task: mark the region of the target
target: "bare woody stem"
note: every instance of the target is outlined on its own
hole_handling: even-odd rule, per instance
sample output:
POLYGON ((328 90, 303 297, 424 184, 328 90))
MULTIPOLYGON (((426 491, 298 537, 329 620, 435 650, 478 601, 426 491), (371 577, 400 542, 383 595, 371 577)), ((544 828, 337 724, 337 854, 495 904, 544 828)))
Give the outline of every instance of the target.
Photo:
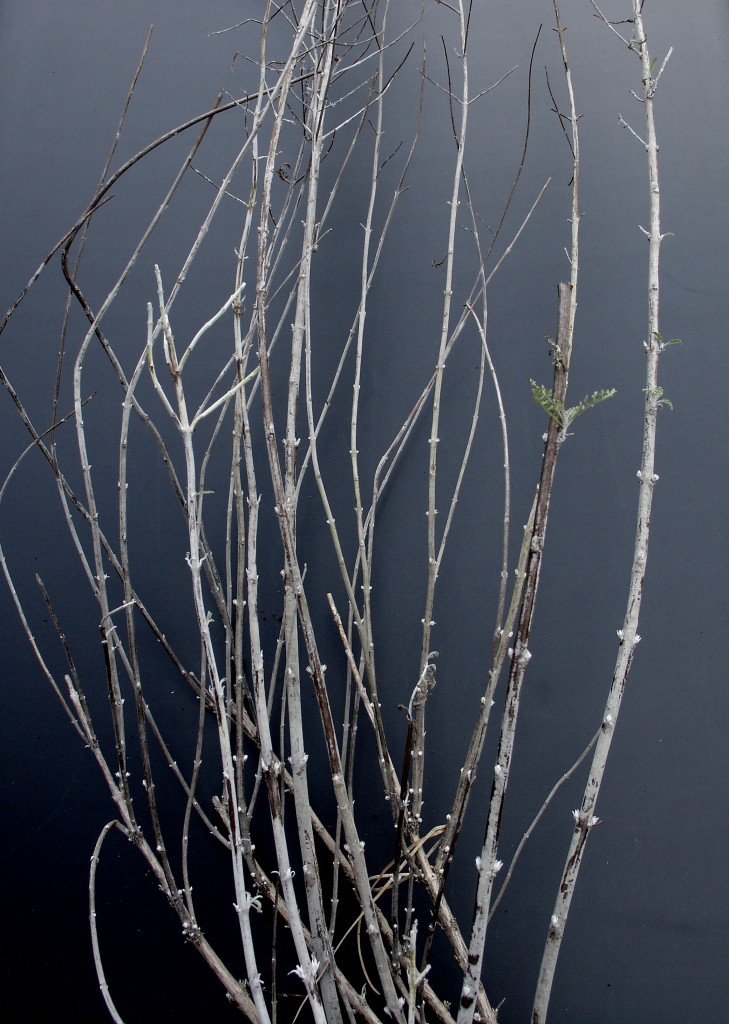
MULTIPOLYGON (((346 788, 339 749, 325 679, 326 666, 322 665, 296 552, 295 524, 286 505, 286 489, 279 458, 273 408, 266 316, 268 289, 267 223, 264 217, 259 233, 256 293, 256 322, 261 379, 262 410, 268 460, 284 554, 287 583, 291 588, 296 600, 299 622, 324 733, 325 744, 337 806, 353 865, 358 897, 362 907, 367 931, 389 1012, 399 1024, 404 1021, 374 906, 362 844, 357 831, 350 798, 346 788)), ((271 144, 266 162, 263 180, 262 207, 265 212, 269 207, 272 181, 275 171, 277 142, 284 115, 289 82, 284 81, 281 100, 275 115, 271 144)), ((307 0, 299 21, 297 46, 311 24, 317 9, 315 0, 307 0)))
MULTIPOLYGON (((457 98, 461 113, 458 131, 453 124, 456 157, 453 173, 449 220, 441 325, 438 355, 434 378, 433 399, 429 445, 427 532, 428 571, 419 670, 421 674, 425 670, 430 653, 435 597, 439 564, 436 536, 437 506, 437 458, 441 420, 441 400, 451 322, 459 200, 461 192, 469 108, 469 74, 467 49, 469 20, 463 0, 458 0, 457 13, 459 23, 461 70, 462 77, 461 94, 457 98)), ((413 827, 417 828, 421 813, 425 764, 424 739, 425 702, 416 707, 414 722, 414 737, 415 753, 412 772, 412 804, 410 814, 413 827)), ((456 103, 456 97, 449 94, 449 102, 456 103)))
POLYGON ((618 632, 618 655, 588 778, 580 808, 574 811, 574 829, 548 930, 531 1019, 532 1024, 544 1024, 564 930, 589 834, 598 821, 595 810, 617 719, 639 636, 637 632, 647 557, 654 485, 658 478, 654 471, 657 417, 661 393, 658 387, 658 363, 662 347, 659 332, 659 262, 661 241, 658 157, 653 103, 657 81, 652 75, 652 67, 639 0, 633 0, 633 37, 627 45, 638 54, 641 63, 648 171, 650 215, 648 238, 648 337, 644 344, 646 352, 646 375, 643 440, 641 467, 638 472, 639 490, 636 535, 626 611, 623 626, 618 632))
MULTIPOLYGON (((494 771, 486 834, 481 854, 477 862, 479 875, 475 911, 468 956, 468 968, 464 973, 457 1024, 470 1024, 474 1014, 481 975, 493 881, 501 865, 497 858, 497 848, 506 791, 513 753, 522 686, 530 656, 529 645, 557 458, 562 438, 562 428, 554 419, 550 419, 543 457, 532 536, 529 548, 520 615, 513 648, 497 759, 494 771)), ((567 391, 571 342, 569 322, 573 290, 571 284, 561 283, 559 287, 559 309, 553 389, 555 396, 563 405, 567 391)))

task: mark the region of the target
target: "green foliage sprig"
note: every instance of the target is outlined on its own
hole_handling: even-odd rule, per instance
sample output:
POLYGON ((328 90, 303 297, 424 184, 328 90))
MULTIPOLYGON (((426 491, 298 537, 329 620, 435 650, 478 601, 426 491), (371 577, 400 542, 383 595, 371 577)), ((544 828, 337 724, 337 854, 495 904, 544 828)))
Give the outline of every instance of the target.
POLYGON ((566 436, 567 429, 578 415, 615 395, 617 390, 613 388, 597 390, 586 396, 575 406, 566 410, 563 403, 556 398, 553 391, 530 379, 533 399, 557 424, 560 428, 562 436, 566 436))
POLYGON ((672 401, 665 397, 663 388, 659 386, 653 389, 643 389, 650 399, 654 401, 657 407, 664 406, 673 411, 673 406, 672 401))
POLYGON ((682 345, 683 344, 682 340, 678 338, 674 338, 664 341, 663 337, 658 331, 654 331, 653 336, 659 344, 659 347, 661 351, 670 346, 682 345))

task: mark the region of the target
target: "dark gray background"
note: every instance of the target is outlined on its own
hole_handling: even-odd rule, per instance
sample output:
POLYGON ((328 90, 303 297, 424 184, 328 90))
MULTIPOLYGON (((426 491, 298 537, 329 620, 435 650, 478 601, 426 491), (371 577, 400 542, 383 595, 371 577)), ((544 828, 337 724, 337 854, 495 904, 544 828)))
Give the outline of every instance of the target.
MULTIPOLYGON (((639 646, 598 810, 603 823, 592 835, 567 931, 549 1019, 593 1024, 722 1021, 728 997, 729 891, 726 872, 728 772, 726 467, 727 407, 727 123, 729 10, 721 0, 651 2, 644 8, 655 55, 675 46, 657 101, 666 240, 663 258, 663 333, 685 342, 662 359, 662 382, 675 409, 660 416, 654 525, 639 646)), ((640 109, 628 92, 638 84, 638 64, 594 18, 587 1, 562 4, 582 121, 583 266, 571 394, 615 386, 618 396, 583 419, 561 456, 503 845, 506 859, 555 778, 571 764, 599 722, 622 618, 632 546, 640 440, 646 244, 636 226, 647 216, 644 154, 618 122, 620 112, 640 130, 640 109)), ((208 107, 220 86, 236 91, 245 77, 231 59, 240 38, 207 34, 244 16, 239 2, 0 3, 1 307, 6 309, 49 247, 70 225, 93 191, 149 22, 157 29, 116 163, 169 127, 208 107)), ((93 973, 86 921, 86 873, 93 842, 112 809, 98 776, 40 676, 3 588, 1 645, 4 934, 3 1006, 14 1020, 31 1013, 57 1020, 105 1020, 93 973)), ((566 271, 569 159, 544 86, 543 66, 563 96, 550 2, 476 4, 478 31, 471 43, 475 92, 518 63, 520 68, 500 90, 474 107, 467 165, 484 219, 496 220, 521 151, 527 59, 540 21, 546 23, 536 57, 530 153, 511 221, 512 231, 547 176, 554 180, 527 233, 491 294, 490 337, 509 403, 517 525, 526 516, 541 449, 542 414, 528 400, 528 377, 549 377, 542 336, 555 328, 555 285, 566 271)), ((428 266, 441 257, 451 161, 445 105, 431 90, 420 149, 367 321, 375 339, 365 378, 372 394, 363 412, 363 431, 378 453, 434 359, 440 280, 428 266), (391 338, 402 339, 407 358, 393 366, 391 338)), ((462 749, 469 702, 481 688, 493 612, 476 587, 493 572, 500 501, 496 420, 488 399, 479 451, 444 570, 438 608, 439 685, 432 702, 429 805, 434 821, 443 812, 462 749)), ((226 1002, 188 949, 138 862, 117 842, 104 856, 104 928, 112 989, 127 1020, 226 1020, 226 1002)), ((487 980, 504 1024, 527 1020, 540 953, 580 783, 562 792, 531 842, 493 927, 487 980)), ((425 467, 424 427, 385 505, 378 568, 398 567, 379 597, 379 658, 386 679, 410 678, 418 654, 425 467)), ((38 463, 27 463, 0 509, 0 538, 42 639, 52 640, 32 581, 35 570, 78 593, 66 615, 72 635, 94 638, 96 621, 62 535, 52 532, 56 498, 38 463)), ((0 341, 0 361, 40 420, 47 409, 63 290, 56 266, 0 341)), ((85 270, 88 288, 101 295, 157 195, 162 159, 141 169, 102 233, 108 257, 85 270)), ((325 328, 335 335, 351 314, 357 269, 345 245, 361 197, 356 168, 348 181, 351 217, 336 221, 320 285, 332 296, 325 328)), ((184 230, 172 222, 130 286, 130 298, 108 324, 139 352, 151 262, 174 259, 184 230)), ((0 472, 3 478, 26 442, 7 396, 0 400, 0 472)), ((468 834, 452 901, 468 921, 479 829, 468 834)), ((393 138, 410 137, 417 81, 406 76, 392 100, 393 138)), ((160 474, 149 478, 145 539, 164 560, 160 474)), ((451 407, 468 404, 475 346, 461 355, 446 385, 451 407)), ((201 286, 233 262, 223 237, 201 257, 201 286)), ((439 15, 428 5, 424 26, 436 76, 439 15)), ((396 729, 402 694, 395 682, 385 713, 396 729)), ((379 799, 372 795, 372 838, 383 829, 379 799)), ((164 595, 164 571, 156 570, 149 586, 164 595)), ((606 1, 606 11, 624 17, 629 4, 606 1)), ((334 419, 328 442, 336 454, 340 424, 334 419)), ((115 445, 114 424, 98 443, 115 445)))

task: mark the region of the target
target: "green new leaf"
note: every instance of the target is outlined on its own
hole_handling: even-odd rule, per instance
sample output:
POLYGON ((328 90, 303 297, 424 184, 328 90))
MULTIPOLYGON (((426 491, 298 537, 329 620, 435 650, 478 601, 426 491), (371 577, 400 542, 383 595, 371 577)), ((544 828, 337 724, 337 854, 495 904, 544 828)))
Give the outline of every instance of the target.
POLYGON ((548 415, 552 419, 562 428, 564 419, 564 405, 556 399, 552 390, 530 379, 533 399, 548 415))
POLYGON ((552 390, 531 380, 532 395, 534 400, 559 426, 564 437, 571 422, 583 412, 612 397, 616 394, 616 389, 603 389, 594 391, 591 395, 585 396, 579 404, 566 410, 563 404, 556 399, 552 390))
POLYGON ((591 395, 585 396, 579 404, 567 411, 567 420, 571 421, 583 412, 612 397, 616 394, 616 389, 605 389, 597 390, 591 395))
POLYGON ((681 339, 675 338, 665 341, 664 341, 662 336, 658 331, 653 332, 653 336, 659 343, 660 350, 663 350, 669 346, 682 345, 683 343, 681 339))
POLYGON ((670 408, 668 409, 673 410, 672 402, 664 396, 664 389, 660 386, 653 389, 643 389, 650 399, 654 400, 657 407, 664 406, 670 408))

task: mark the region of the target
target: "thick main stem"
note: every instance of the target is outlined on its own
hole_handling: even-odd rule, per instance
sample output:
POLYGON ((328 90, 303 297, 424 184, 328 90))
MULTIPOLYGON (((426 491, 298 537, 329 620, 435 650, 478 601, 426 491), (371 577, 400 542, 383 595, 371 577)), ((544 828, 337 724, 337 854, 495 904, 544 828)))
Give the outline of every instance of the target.
MULTIPOLYGON (((467 968, 464 973, 457 1024, 470 1024, 473 1018, 482 968, 493 881, 501 866, 497 858, 497 848, 504 802, 514 747, 522 687, 527 665, 531 657, 529 643, 540 574, 542 557, 558 451, 561 443, 562 427, 551 418, 545 445, 531 542, 529 548, 522 603, 511 662, 497 761, 493 771, 493 780, 486 833, 481 854, 477 862, 479 876, 467 968)), ((559 287, 559 312, 553 394, 563 407, 567 389, 571 340, 569 329, 569 318, 572 305, 572 286, 563 282, 559 287)))

